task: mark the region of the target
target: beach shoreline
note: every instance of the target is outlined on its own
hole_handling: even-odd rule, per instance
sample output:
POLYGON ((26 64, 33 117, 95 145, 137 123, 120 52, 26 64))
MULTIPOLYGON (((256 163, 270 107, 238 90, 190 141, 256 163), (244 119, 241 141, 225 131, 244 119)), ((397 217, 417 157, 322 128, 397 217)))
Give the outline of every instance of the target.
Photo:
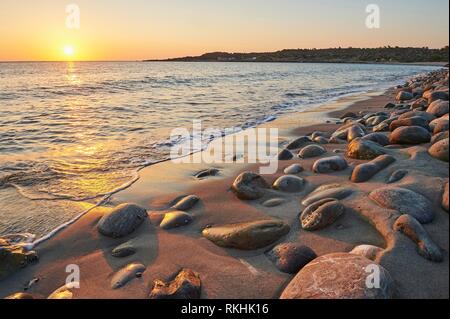
MULTIPOLYGON (((41 260, 3 279, 0 289, 0 297, 5 297, 23 289, 24 284, 38 278, 37 282, 26 290, 36 298, 45 298, 58 288, 64 285, 67 265, 77 264, 81 271, 80 289, 72 289, 73 298, 147 298, 156 279, 168 280, 184 267, 198 272, 202 282, 201 298, 253 299, 278 298, 294 276, 279 271, 266 256, 265 251, 281 242, 295 242, 312 248, 318 256, 339 252, 347 253, 357 246, 362 244, 380 247, 385 251, 374 260, 389 271, 396 281, 401 281, 395 296, 399 298, 448 298, 448 214, 436 206, 437 218, 425 228, 445 253, 444 262, 432 263, 417 254, 415 246, 401 234, 394 233, 391 228, 397 215, 388 210, 367 203, 366 196, 371 190, 383 187, 386 171, 379 174, 371 182, 358 184, 357 195, 342 201, 348 208, 345 215, 338 223, 318 232, 305 232, 298 224, 298 215, 303 207, 299 201, 319 186, 334 183, 355 187, 348 178, 355 166, 368 160, 346 158, 351 167, 331 174, 316 174, 310 170, 317 158, 302 159, 296 158, 280 162, 277 173, 264 177, 270 184, 284 174, 282 170, 293 164, 301 164, 305 170, 297 175, 307 181, 305 188, 295 194, 269 191, 262 199, 248 202, 240 200, 229 190, 238 173, 258 170, 258 164, 175 164, 169 161, 146 167, 140 171, 140 178, 129 187, 113 195, 107 206, 94 208, 74 223, 35 249, 41 260), (208 226, 270 219, 280 219, 290 225, 290 233, 261 248, 250 250, 231 249, 218 247, 201 235, 208 226), (96 226, 99 220, 115 206, 123 203, 134 203, 146 209, 150 217, 135 232, 120 239, 109 238, 98 233, 96 226), (201 201, 189 211, 193 219, 192 224, 171 230, 160 229, 152 217, 152 212, 162 213, 168 210, 176 198, 194 193, 201 201), (109 283, 121 268, 133 262, 142 263, 146 269, 142 276, 132 280, 120 289, 110 289, 109 283), (113 257, 110 250, 132 239, 136 252, 124 258, 113 257), (210 169, 218 170, 218 175, 197 179, 195 174, 210 169), (266 207, 261 203, 274 198, 283 200, 276 207, 266 207), (410 272, 402 273, 402 266, 415 263, 410 272), (425 278, 417 278, 423 271, 431 274, 425 278), (433 283, 433 278, 439 278, 439 286, 433 283), (364 207, 363 211, 358 211, 357 207, 364 207)), ((357 96, 352 96, 303 112, 294 113, 264 124, 260 128, 278 128, 281 149, 299 136, 309 136, 314 132, 323 132, 327 138, 343 124, 342 114, 367 114, 387 111, 385 105, 395 100, 396 89, 391 89, 385 92, 372 92, 357 96)), ((407 188, 418 189, 436 202, 448 176, 448 163, 438 162, 432 170, 420 167, 425 178, 412 174, 403 181, 407 188)), ((398 159, 397 167, 413 170, 417 163, 423 165, 424 150, 416 146, 390 150, 398 159), (416 158, 420 162, 408 163, 409 158, 416 158)), ((327 156, 346 153, 347 144, 322 144, 327 156)))

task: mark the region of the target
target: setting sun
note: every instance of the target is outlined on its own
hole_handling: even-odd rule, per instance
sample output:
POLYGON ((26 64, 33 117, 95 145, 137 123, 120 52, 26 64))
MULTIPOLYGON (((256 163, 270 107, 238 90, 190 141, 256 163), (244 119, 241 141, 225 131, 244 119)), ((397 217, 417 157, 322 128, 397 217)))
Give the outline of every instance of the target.
POLYGON ((65 56, 69 57, 73 57, 75 53, 74 48, 71 46, 68 45, 64 47, 64 52, 65 56))

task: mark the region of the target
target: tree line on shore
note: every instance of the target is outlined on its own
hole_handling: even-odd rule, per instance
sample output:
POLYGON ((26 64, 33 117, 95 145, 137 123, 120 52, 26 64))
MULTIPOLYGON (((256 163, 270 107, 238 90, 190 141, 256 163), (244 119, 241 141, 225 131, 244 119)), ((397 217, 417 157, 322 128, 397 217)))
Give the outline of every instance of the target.
POLYGON ((449 46, 439 49, 431 49, 427 47, 420 48, 408 47, 394 47, 388 46, 379 48, 351 48, 309 49, 287 49, 275 52, 253 53, 239 53, 217 52, 208 53, 198 56, 192 56, 163 60, 167 61, 206 62, 319 62, 342 63, 370 63, 374 62, 381 63, 409 63, 432 62, 449 62, 449 46))

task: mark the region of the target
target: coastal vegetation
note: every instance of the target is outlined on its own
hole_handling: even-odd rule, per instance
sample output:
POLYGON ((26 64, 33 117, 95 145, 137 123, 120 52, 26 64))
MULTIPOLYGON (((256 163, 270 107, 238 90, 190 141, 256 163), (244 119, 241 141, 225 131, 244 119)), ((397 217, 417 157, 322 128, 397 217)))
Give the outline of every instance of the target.
POLYGON ((206 53, 199 56, 191 56, 168 59, 163 61, 205 62, 287 62, 318 63, 322 62, 337 63, 413 63, 436 62, 449 62, 449 46, 439 49, 431 49, 427 47, 418 48, 410 47, 395 47, 387 46, 379 48, 344 48, 314 49, 289 49, 273 52, 251 53, 239 53, 217 52, 206 53))

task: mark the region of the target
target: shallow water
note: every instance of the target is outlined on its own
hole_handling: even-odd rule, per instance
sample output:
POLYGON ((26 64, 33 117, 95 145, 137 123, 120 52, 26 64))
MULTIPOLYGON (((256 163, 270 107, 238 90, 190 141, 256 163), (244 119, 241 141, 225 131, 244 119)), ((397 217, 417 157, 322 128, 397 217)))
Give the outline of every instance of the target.
POLYGON ((193 119, 202 119, 204 128, 223 129, 233 127, 248 128, 286 113, 305 109, 347 95, 374 89, 382 89, 403 82, 407 77, 436 69, 432 67, 340 64, 218 63, 143 63, 137 62, 111 63, 0 63, 0 235, 18 232, 30 232, 41 236, 80 213, 81 200, 93 202, 133 179, 138 168, 168 157, 171 145, 181 141, 169 139, 171 129, 178 127, 191 128, 193 119))

